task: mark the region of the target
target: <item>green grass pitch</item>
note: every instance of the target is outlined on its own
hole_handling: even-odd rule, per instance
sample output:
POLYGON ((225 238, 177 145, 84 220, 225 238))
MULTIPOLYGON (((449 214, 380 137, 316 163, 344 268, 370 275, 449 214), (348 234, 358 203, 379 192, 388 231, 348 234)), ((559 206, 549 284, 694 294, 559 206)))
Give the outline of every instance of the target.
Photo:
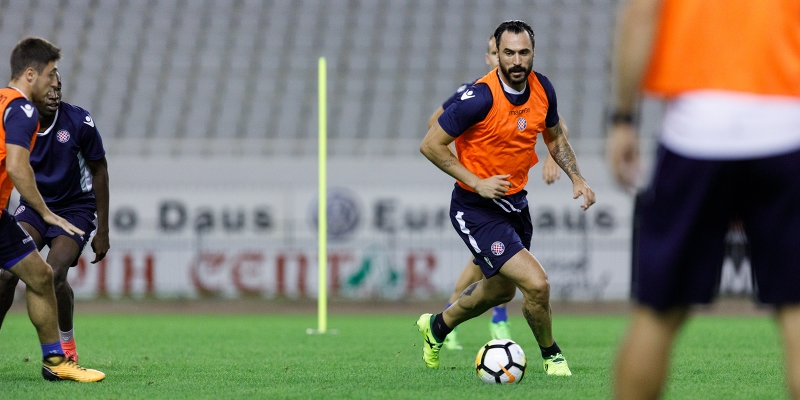
MULTIPOLYGON (((309 335, 305 330, 316 325, 315 316, 259 315, 77 315, 76 336, 82 364, 103 370, 108 378, 99 384, 49 383, 40 377, 40 352, 34 329, 24 314, 14 313, 7 318, 0 333, 0 398, 15 399, 37 398, 170 399, 224 398, 371 399, 456 399, 487 398, 598 399, 609 398, 611 391, 611 366, 628 320, 622 316, 555 316, 554 334, 568 359, 574 375, 568 378, 546 377, 541 369, 541 359, 533 338, 523 319, 512 317, 512 334, 528 355, 528 371, 520 384, 505 386, 482 384, 473 370, 474 356, 480 346, 488 340, 487 316, 463 324, 458 330, 465 351, 442 350, 442 367, 439 371, 426 370, 421 360, 420 336, 414 326, 417 315, 330 315, 329 328, 338 330, 337 334, 309 335)), ((782 352, 776 327, 768 317, 695 317, 678 338, 666 399, 770 399, 786 397, 782 352)))

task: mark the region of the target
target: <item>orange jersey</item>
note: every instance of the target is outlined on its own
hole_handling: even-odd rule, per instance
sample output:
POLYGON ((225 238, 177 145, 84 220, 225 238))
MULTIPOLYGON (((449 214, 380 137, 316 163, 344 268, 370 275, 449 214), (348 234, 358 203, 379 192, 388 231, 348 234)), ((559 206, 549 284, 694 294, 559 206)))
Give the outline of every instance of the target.
MULTIPOLYGON (((485 118, 468 128, 455 139, 455 146, 459 160, 466 168, 482 179, 497 175, 510 174, 509 180, 512 186, 506 194, 511 195, 524 189, 527 182, 529 169, 539 161, 534 149, 538 133, 545 129, 545 121, 550 104, 544 88, 537 74, 533 71, 529 74, 527 82, 530 94, 526 102, 516 106, 507 99, 496 68, 475 83, 475 87, 484 84, 488 86, 492 97, 492 104, 485 118)), ((457 183, 466 190, 474 191, 463 183, 457 183)))
POLYGON ((766 95, 776 95, 800 97, 800 0, 664 0, 652 55, 643 83, 647 91, 669 97, 688 91, 705 89, 743 92, 766 95))
MULTIPOLYGON (((17 90, 12 88, 2 88, 0 91, 0 109, 3 116, 3 124, 0 125, 0 206, 2 209, 6 208, 13 189, 14 185, 6 170, 6 133, 5 126, 6 110, 12 101, 21 98, 26 98, 23 94, 17 90)), ((36 131, 38 131, 38 122, 37 129, 32 133, 29 150, 33 148, 37 136, 36 131)))

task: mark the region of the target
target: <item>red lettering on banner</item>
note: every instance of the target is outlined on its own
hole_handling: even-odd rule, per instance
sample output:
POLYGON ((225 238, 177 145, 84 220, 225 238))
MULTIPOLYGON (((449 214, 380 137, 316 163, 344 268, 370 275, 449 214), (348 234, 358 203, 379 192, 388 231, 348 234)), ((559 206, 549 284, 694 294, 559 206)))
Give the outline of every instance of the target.
MULTIPOLYGON (((123 282, 123 296, 130 297, 132 293, 133 280, 135 273, 135 269, 132 256, 129 252, 123 258, 124 277, 123 282)), ((154 286, 153 255, 149 252, 145 257, 143 271, 143 276, 145 283, 145 296, 151 297, 154 296, 154 286)))
POLYGON ((306 286, 307 275, 308 263, 307 257, 302 253, 298 255, 298 278, 297 283, 298 295, 301 297, 307 297, 306 286))
POLYGON ((406 259, 406 278, 407 276, 406 295, 412 296, 416 289, 425 289, 430 294, 435 293, 435 287, 430 281, 430 277, 436 267, 436 259, 434 255, 429 252, 423 255, 412 252, 410 252, 406 259), (416 267, 419 260, 424 262, 423 272, 418 273, 416 267))
POLYGON ((263 261, 263 253, 241 253, 232 264, 231 275, 233 284, 242 296, 247 297, 257 297, 261 296, 264 289, 257 285, 248 285, 243 282, 243 275, 247 275, 247 277, 254 281, 258 281, 260 274, 261 265, 263 261))
POLYGON ((285 279, 286 259, 286 255, 280 253, 276 258, 276 295, 280 297, 285 297, 286 294, 285 289, 285 279))
POLYGON ((225 260, 225 255, 222 253, 201 253, 198 256, 190 266, 190 275, 193 284, 201 297, 212 297, 218 295, 221 289, 218 287, 214 287, 205 284, 201 278, 201 268, 206 271, 212 274, 219 273, 225 260))
MULTIPOLYGON (((288 256, 284 254, 279 254, 276 258, 276 295, 280 297, 286 297, 286 280, 288 256)), ((298 295, 301 297, 307 297, 306 286, 308 263, 307 257, 301 253, 295 254, 295 259, 297 263, 297 285, 298 295)))
POLYGON ((340 290, 340 284, 339 273, 343 263, 353 261, 352 255, 348 253, 330 253, 328 259, 329 266, 328 273, 328 279, 331 295, 337 295, 340 290))

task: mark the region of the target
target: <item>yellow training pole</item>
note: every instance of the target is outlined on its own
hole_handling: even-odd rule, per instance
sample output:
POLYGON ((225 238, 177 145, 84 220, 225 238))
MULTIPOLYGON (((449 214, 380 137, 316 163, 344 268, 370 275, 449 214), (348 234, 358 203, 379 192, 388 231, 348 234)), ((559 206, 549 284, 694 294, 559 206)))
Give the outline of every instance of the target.
POLYGON ((319 277, 318 288, 318 333, 325 333, 327 329, 327 233, 327 197, 326 168, 327 144, 326 73, 326 61, 325 57, 320 57, 318 63, 318 79, 319 83, 318 94, 318 106, 319 110, 318 123, 318 139, 319 143, 318 156, 319 191, 318 214, 318 273, 319 277))

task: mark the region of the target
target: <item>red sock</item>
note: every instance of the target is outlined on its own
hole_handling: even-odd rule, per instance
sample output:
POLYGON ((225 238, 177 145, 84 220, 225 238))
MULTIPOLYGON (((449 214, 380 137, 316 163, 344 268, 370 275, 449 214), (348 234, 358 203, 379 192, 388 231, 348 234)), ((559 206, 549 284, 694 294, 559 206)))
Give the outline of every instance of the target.
POLYGON ((66 357, 74 362, 78 362, 78 355, 74 338, 66 342, 61 341, 62 348, 66 357))

